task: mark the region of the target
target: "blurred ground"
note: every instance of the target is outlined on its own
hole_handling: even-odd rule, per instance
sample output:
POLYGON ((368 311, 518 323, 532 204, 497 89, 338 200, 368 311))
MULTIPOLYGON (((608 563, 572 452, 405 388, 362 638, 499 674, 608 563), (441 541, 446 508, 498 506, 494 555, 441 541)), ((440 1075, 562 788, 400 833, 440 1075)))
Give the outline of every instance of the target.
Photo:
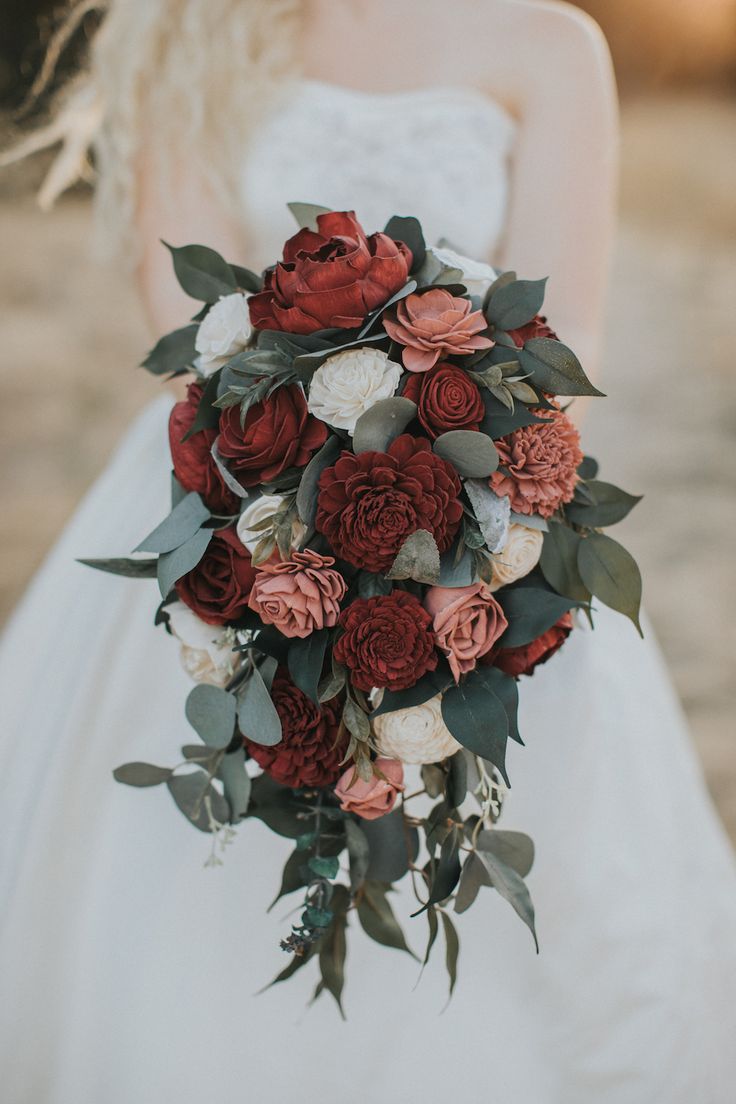
MULTIPOLYGON (((693 96, 630 100, 623 113, 623 172, 621 228, 612 286, 604 388, 611 397, 592 412, 586 431, 587 449, 605 462, 605 475, 647 499, 618 532, 642 564, 648 607, 688 713, 712 790, 732 836, 736 840, 736 740, 734 678, 736 671, 736 586, 734 582, 736 435, 736 385, 732 325, 736 295, 736 103, 728 98, 693 96)), ((52 215, 41 216, 26 196, 0 204, 0 301, 3 305, 0 341, 2 404, 0 511, 4 536, 0 553, 0 616, 7 614, 79 498, 101 468, 135 411, 159 392, 156 383, 135 367, 148 341, 137 301, 124 273, 96 268, 86 252, 90 206, 80 197, 65 200, 52 215)))

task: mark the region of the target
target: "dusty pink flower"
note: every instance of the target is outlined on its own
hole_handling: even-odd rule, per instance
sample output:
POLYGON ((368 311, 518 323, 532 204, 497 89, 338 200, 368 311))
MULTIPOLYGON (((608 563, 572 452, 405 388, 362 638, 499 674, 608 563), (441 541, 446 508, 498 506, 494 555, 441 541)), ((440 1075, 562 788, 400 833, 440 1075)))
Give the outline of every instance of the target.
POLYGON ((374 766, 380 774, 374 774, 370 781, 364 781, 356 777, 355 767, 349 767, 339 779, 335 787, 335 796, 339 799, 341 810, 354 813, 366 820, 374 820, 392 811, 398 794, 404 790, 402 763, 394 759, 381 757, 375 760, 374 766))
POLYGON ((425 596, 424 605, 433 618, 433 628, 437 645, 446 655, 455 681, 459 682, 460 677, 474 668, 479 657, 487 653, 507 628, 508 623, 501 607, 486 584, 480 582, 470 586, 458 588, 431 587, 425 596))
POLYGON ((494 343, 489 337, 479 335, 488 327, 481 310, 472 311, 471 300, 454 296, 443 288, 432 288, 427 291, 411 294, 397 304, 396 319, 384 318, 384 327, 391 338, 404 346, 402 357, 405 367, 412 372, 427 372, 442 356, 468 354, 478 350, 491 348, 494 343))
POLYGON ((550 517, 562 504, 571 501, 578 480, 577 469, 583 458, 577 429, 563 412, 539 409, 534 412, 550 421, 520 428, 495 442, 499 457, 499 469, 490 476, 490 486, 500 496, 509 496, 512 510, 527 515, 537 513, 543 517, 550 517))
POLYGON ((336 624, 340 611, 340 602, 346 591, 346 584, 339 572, 333 569, 334 560, 307 549, 301 552, 293 552, 290 560, 266 563, 260 566, 251 590, 248 603, 265 624, 273 624, 284 636, 304 638, 313 632, 336 624))

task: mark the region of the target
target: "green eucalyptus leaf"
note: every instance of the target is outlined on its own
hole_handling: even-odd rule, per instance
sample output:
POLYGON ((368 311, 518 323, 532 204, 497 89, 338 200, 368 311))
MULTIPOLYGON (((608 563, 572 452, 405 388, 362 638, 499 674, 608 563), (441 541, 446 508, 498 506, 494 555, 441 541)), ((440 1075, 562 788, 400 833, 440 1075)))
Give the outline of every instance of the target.
POLYGON ((349 818, 345 822, 345 831, 350 867, 350 883, 351 893, 355 894, 365 881, 370 859, 370 849, 367 837, 361 827, 353 820, 349 818))
POLYGON ((158 525, 133 551, 138 552, 166 553, 178 548, 192 537, 210 517, 210 511, 204 504, 199 494, 192 491, 180 500, 165 520, 158 525))
POLYGON ((199 328, 197 324, 188 324, 169 333, 162 337, 150 351, 140 365, 152 374, 157 376, 170 375, 190 368, 196 356, 195 339, 199 328))
POLYGON ((418 219, 412 216, 393 216, 385 226, 384 233, 396 241, 402 242, 408 246, 412 253, 413 259, 410 271, 414 272, 420 269, 424 262, 426 254, 426 245, 421 225, 418 219))
POLYGON ((281 721, 261 672, 257 667, 253 667, 251 674, 237 693, 237 715, 239 727, 244 736, 256 743, 266 746, 274 746, 281 742, 282 736, 281 721))
POLYGON ((501 647, 517 647, 525 645, 536 639, 554 625, 565 613, 578 604, 575 600, 562 596, 540 586, 516 586, 501 588, 496 596, 510 625, 500 639, 501 647))
POLYGON ((330 634, 328 628, 312 632, 308 637, 292 639, 289 646, 287 664, 292 681, 315 703, 319 705, 319 684, 330 634))
POLYGON ((523 880, 515 870, 504 862, 493 852, 479 849, 476 853, 483 864, 493 887, 508 901, 532 933, 537 953, 539 949, 535 928, 534 909, 529 892, 523 880))
POLYGON ((158 559, 157 573, 160 592, 162 597, 166 598, 177 581, 198 565, 205 553, 214 533, 213 529, 198 529, 185 543, 171 551, 161 554, 158 559))
POLYGON ((387 899, 386 890, 380 883, 373 881, 366 881, 357 908, 359 921, 366 934, 376 942, 384 946, 401 950, 416 958, 408 946, 401 928, 387 899))
POLYGON ((406 427, 416 416, 417 408, 416 404, 410 400, 402 397, 395 396, 377 402, 359 417, 353 435, 353 451, 357 454, 368 451, 385 452, 390 444, 403 433, 406 427))
POLYGON ((492 853, 507 865, 514 869, 520 877, 526 877, 533 865, 535 850, 533 840, 524 833, 494 828, 490 830, 482 830, 477 836, 477 846, 479 850, 492 853))
POLYGON ((236 823, 246 816, 249 804, 252 782, 246 768, 244 751, 241 747, 223 757, 219 767, 218 774, 223 783, 224 794, 230 808, 231 814, 230 818, 231 822, 236 823))
POLYGON ((532 320, 539 312, 543 303, 547 278, 537 280, 512 280, 500 286, 496 282, 495 289, 491 289, 487 302, 485 312, 487 320, 493 325, 505 331, 519 328, 532 320))
POLYGON ((452 921, 447 913, 441 911, 440 915, 444 931, 446 947, 445 963, 449 981, 449 997, 452 996, 457 980, 457 964, 459 956, 459 939, 456 930, 452 921))
POLYGON ((303 523, 309 527, 313 526, 316 513, 319 479, 323 471, 334 463, 341 451, 341 443, 339 437, 331 436, 309 462, 304 470, 296 496, 296 505, 299 516, 303 523))
POLYGON ((480 478, 488 476, 498 468, 498 454, 492 440, 485 433, 465 430, 454 430, 443 434, 434 441, 434 452, 451 463, 460 476, 467 478, 480 478))
POLYGON ((360 825, 368 843, 371 857, 365 877, 377 882, 392 883, 400 880, 408 870, 409 863, 414 861, 418 852, 418 834, 416 828, 409 826, 406 822, 401 809, 397 808, 381 817, 371 821, 366 820, 360 825))
POLYGON ((448 772, 446 788, 446 794, 449 805, 453 808, 459 808, 465 798, 467 790, 467 763, 464 751, 459 751, 448 760, 448 772))
POLYGON ((100 559, 78 559, 77 563, 108 573, 131 578, 156 578, 157 572, 158 558, 104 558, 100 559))
POLYGON ((263 287, 263 283, 260 277, 255 273, 248 269, 236 264, 230 263, 229 267, 239 289, 252 294, 261 291, 263 287))
POLYGON ((593 533, 581 541, 578 552, 578 565, 583 582, 593 594, 606 605, 630 618, 639 633, 643 636, 639 619, 642 589, 641 575, 635 560, 622 545, 603 534, 593 533))
POLYGON ((334 997, 343 1018, 342 994, 344 986, 344 968, 346 953, 347 910, 349 903, 349 896, 345 887, 337 885, 332 903, 334 914, 332 921, 320 943, 318 952, 322 986, 334 997))
POLYGON ((208 303, 215 303, 221 296, 230 294, 237 290, 237 282, 231 268, 221 255, 209 247, 195 244, 175 248, 164 241, 172 256, 176 276, 182 289, 193 298, 208 303))
POLYGON ((609 526, 622 521, 640 500, 642 496, 631 495, 614 485, 606 482, 591 479, 585 485, 586 490, 592 499, 593 505, 583 505, 573 501, 565 507, 565 514, 568 520, 575 524, 583 527, 596 528, 609 526))
POLYGON ((234 736, 236 717, 236 701, 234 695, 218 687, 202 683, 194 687, 188 695, 185 706, 186 718, 206 745, 213 748, 223 749, 228 746, 234 736))
POLYGON ((440 570, 440 557, 438 548, 433 535, 429 531, 420 529, 409 535, 404 542, 387 573, 387 579, 400 580, 411 579, 431 586, 439 584, 440 570))
POLYGON ((391 580, 380 574, 364 571, 360 571, 357 578, 358 594, 360 598, 369 598, 377 596, 384 596, 390 594, 393 589, 391 580))
POLYGON ((598 462, 592 457, 585 455, 577 470, 578 474, 582 480, 593 480, 597 476, 599 468, 598 462))
POLYGON ((505 707, 482 670, 477 668, 465 677, 462 682, 446 691, 442 699, 442 716, 445 724, 459 744, 496 766, 509 786, 505 763, 506 748, 509 732, 509 722, 505 707))
POLYGON ((167 781, 174 774, 171 769, 142 762, 131 762, 120 766, 113 771, 113 776, 117 782, 136 787, 148 787, 158 785, 167 781))
POLYGON ((376 716, 386 713, 421 705, 440 694, 450 686, 453 680, 449 668, 446 663, 440 662, 435 670, 428 672, 412 686, 404 690, 398 691, 384 691, 380 704, 370 716, 376 716))
POLYGON ((218 395, 220 373, 218 370, 208 377, 199 402, 194 420, 182 439, 185 442, 202 430, 219 428, 220 410, 213 405, 218 395))
POLYGON ((211 832, 211 823, 207 806, 209 805, 213 818, 220 824, 228 822, 230 815, 230 809, 224 798, 212 785, 208 774, 200 770, 188 774, 174 775, 167 781, 167 787, 179 809, 195 827, 204 832, 211 832))
POLYGON ((467 856, 463 866, 454 905, 454 911, 459 914, 464 912, 472 906, 482 886, 490 886, 491 882, 485 867, 474 851, 467 856))
POLYGON ((572 396, 600 396, 604 395, 588 379, 579 361, 573 352, 561 342, 551 338, 535 338, 526 342, 523 348, 517 351, 523 374, 531 377, 531 382, 538 387, 555 395, 572 396))
POLYGON ((435 907, 431 907, 426 912, 429 928, 428 940, 426 945, 425 954, 422 963, 422 971, 428 962, 438 934, 438 921, 437 919, 438 911, 435 907))
POLYGON ((290 202, 286 205, 300 228, 312 230, 314 232, 318 232, 317 215, 329 213, 331 209, 317 204, 302 202, 290 202))
POLYGON ((339 861, 337 857, 333 856, 328 857, 318 856, 311 856, 308 861, 308 867, 315 876, 332 880, 336 877, 339 871, 339 861))
POLYGON ((578 568, 577 559, 579 546, 582 539, 578 533, 562 523, 552 522, 545 534, 540 561, 540 567, 546 580, 559 594, 579 602, 587 602, 590 598, 590 592, 583 582, 578 568))

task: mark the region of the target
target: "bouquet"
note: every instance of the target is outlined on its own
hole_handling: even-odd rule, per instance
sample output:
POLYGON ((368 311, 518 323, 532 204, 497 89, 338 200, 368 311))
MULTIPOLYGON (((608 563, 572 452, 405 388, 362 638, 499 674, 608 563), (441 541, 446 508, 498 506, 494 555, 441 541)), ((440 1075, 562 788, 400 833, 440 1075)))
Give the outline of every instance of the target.
POLYGON ((341 1004, 348 921, 352 916, 379 945, 409 951, 388 897, 394 883, 408 876, 429 927, 425 963, 442 926, 452 991, 460 945, 454 920, 488 887, 506 899, 535 937, 533 906, 525 881, 534 857, 530 838, 496 826, 509 781, 506 758, 508 740, 521 744, 516 712, 522 679, 557 652, 573 629, 573 616, 592 621, 594 598, 638 622, 641 582, 634 559, 602 530, 623 518, 639 499, 598 478, 596 462, 581 452, 578 433, 562 406, 567 397, 600 395, 541 313, 546 280, 525 280, 462 256, 445 244, 428 249, 416 217, 393 217, 382 231, 367 235, 352 213, 292 203, 300 230, 284 245, 283 258, 259 276, 199 244, 170 249, 179 284, 202 305, 192 323, 162 338, 143 362, 158 377, 192 376, 185 398, 171 411, 172 509, 128 559, 82 561, 105 571, 157 580, 162 600, 155 618, 180 644, 182 662, 195 683, 184 708, 193 732, 176 767, 130 762, 114 771, 118 781, 135 786, 164 785, 189 822, 212 837, 212 864, 240 821, 255 817, 294 843, 276 898, 300 892, 304 909, 280 944, 291 956, 278 981, 316 960, 318 984, 341 1004))

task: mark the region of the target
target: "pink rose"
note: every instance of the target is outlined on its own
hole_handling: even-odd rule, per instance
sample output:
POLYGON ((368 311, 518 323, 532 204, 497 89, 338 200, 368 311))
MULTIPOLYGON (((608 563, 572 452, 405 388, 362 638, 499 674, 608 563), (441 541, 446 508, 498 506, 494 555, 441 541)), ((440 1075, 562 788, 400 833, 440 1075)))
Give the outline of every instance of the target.
POLYGON ((402 763, 394 759, 380 757, 375 760, 374 767, 379 773, 374 775, 369 782, 356 777, 355 767, 349 767, 339 779, 335 787, 335 795, 340 801, 340 806, 344 811, 354 813, 366 820, 374 820, 390 812, 394 806, 397 797, 404 789, 402 763))
POLYGON ((478 350, 491 348, 495 342, 481 333, 489 328, 481 310, 473 311, 471 302, 468 298, 454 296, 444 288, 433 288, 411 294, 397 304, 395 318, 384 317, 384 327, 389 336, 403 346, 402 358, 405 367, 412 372, 427 372, 444 356, 470 354, 478 350))
POLYGON ((433 628, 437 645, 446 655, 455 681, 459 682, 460 677, 474 668, 479 657, 488 652, 506 629, 508 624, 502 609, 485 583, 480 582, 471 586, 459 588, 430 587, 425 597, 424 606, 433 617, 433 628))
POLYGON ((346 591, 345 581, 338 571, 333 569, 335 558, 322 556, 306 548, 303 552, 293 552, 290 560, 266 563, 260 566, 251 590, 248 603, 264 623, 274 625, 284 636, 304 638, 313 632, 336 624, 340 611, 340 602, 346 591))

